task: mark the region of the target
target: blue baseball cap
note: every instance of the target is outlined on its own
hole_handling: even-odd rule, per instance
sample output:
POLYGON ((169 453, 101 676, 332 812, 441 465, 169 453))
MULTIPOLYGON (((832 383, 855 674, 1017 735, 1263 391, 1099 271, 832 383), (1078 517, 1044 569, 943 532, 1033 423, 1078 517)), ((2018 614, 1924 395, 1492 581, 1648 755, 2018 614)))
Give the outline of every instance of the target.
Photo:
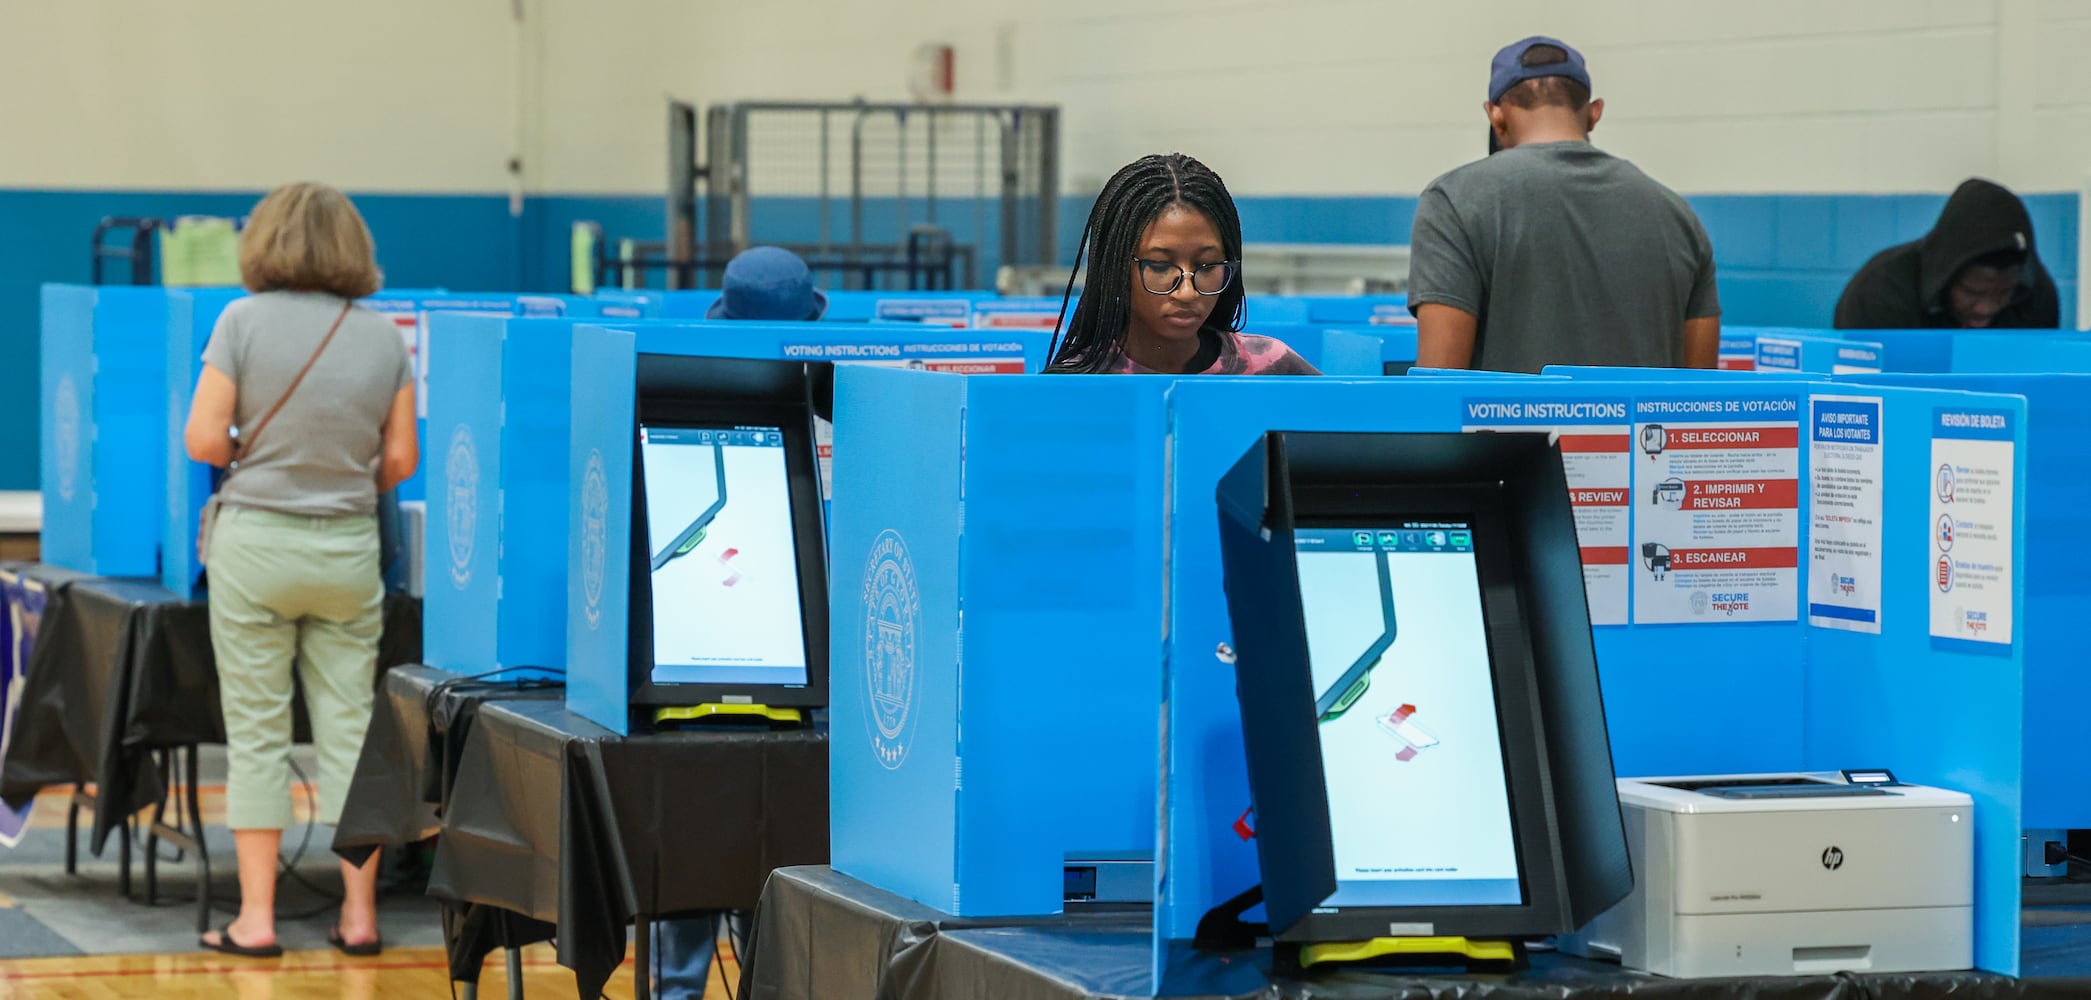
POLYGON ((1525 81, 1549 77, 1566 77, 1589 89, 1591 84, 1584 57, 1574 49, 1558 39, 1544 36, 1533 36, 1506 46, 1496 54, 1492 63, 1488 97, 1489 103, 1499 103, 1508 90, 1525 81), (1552 46, 1565 53, 1565 60, 1535 65, 1525 65, 1527 53, 1536 46, 1552 46))
POLYGON ((794 321, 818 320, 827 306, 825 295, 815 288, 809 266, 797 255, 780 247, 760 246, 742 252, 729 261, 724 271, 721 295, 706 312, 707 319, 731 320, 794 321))

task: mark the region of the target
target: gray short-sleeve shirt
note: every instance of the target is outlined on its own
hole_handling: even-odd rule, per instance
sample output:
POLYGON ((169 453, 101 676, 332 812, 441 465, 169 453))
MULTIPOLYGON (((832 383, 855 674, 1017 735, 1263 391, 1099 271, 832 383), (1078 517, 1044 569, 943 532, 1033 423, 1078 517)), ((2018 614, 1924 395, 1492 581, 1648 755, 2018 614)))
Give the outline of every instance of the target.
POLYGON ((1582 141, 1520 145, 1455 170, 1434 181, 1419 198, 1412 237, 1408 305, 1443 304, 1478 317, 1473 368, 1534 373, 1549 364, 1682 367, 1684 321, 1720 315, 1711 244, 1695 214, 1682 198, 1625 161, 1582 141))
MULTIPOLYGON (((370 515, 376 510, 376 465, 381 448, 383 424, 398 391, 412 384, 411 361, 403 338, 391 320, 359 307, 350 309, 337 334, 291 398, 255 440, 255 447, 221 489, 222 503, 285 513, 316 516, 370 515)), ((345 300, 327 293, 271 291, 234 301, 222 312, 203 355, 204 362, 231 378, 236 386, 235 427, 250 427, 275 405, 341 313, 345 300)))

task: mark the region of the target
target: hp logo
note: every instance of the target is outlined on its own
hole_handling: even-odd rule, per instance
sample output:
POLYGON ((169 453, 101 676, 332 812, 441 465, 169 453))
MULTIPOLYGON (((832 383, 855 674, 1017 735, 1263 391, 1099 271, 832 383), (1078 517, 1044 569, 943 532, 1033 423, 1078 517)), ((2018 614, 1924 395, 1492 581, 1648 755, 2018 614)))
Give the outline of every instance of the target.
POLYGON ((1827 870, 1834 871, 1840 869, 1845 860, 1844 853, 1836 846, 1827 847, 1822 853, 1821 858, 1822 866, 1827 870))

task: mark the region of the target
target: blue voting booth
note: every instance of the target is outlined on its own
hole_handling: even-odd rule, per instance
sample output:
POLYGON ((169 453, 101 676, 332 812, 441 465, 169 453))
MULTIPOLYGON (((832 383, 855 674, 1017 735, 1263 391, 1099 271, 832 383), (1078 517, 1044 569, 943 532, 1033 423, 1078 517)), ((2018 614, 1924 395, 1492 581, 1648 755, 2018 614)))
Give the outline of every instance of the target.
MULTIPOLYGON (((1851 403, 1830 387, 1769 381, 1565 385, 1549 380, 1446 380, 1380 385, 1180 384, 1170 398, 1172 474, 1164 831, 1156 922, 1158 982, 1207 909, 1256 881, 1254 847, 1234 830, 1248 804, 1231 680, 1213 653, 1227 635, 1210 489, 1262 430, 1551 430, 1560 440, 1575 499, 1615 764, 1621 776, 1837 768, 1856 758, 1891 760, 1903 776, 1968 791, 1977 801, 1978 964, 1999 971, 2017 968, 2018 740, 1986 739, 1952 747, 1936 739, 1936 701, 1943 697, 2000 734, 2018 729, 2020 642, 1933 640, 1929 495, 1935 420, 1940 413, 1980 412, 2023 434, 2023 403, 2013 397, 1883 391, 1851 403), (1794 477, 1769 493, 1791 504, 1790 546, 1742 546, 1752 574, 1772 586, 1682 587, 1678 567, 1659 585, 1642 548, 1676 530, 1676 514, 1658 515, 1668 466, 1646 432, 1662 420, 1672 447, 1745 434, 1782 455, 1764 468, 1794 477), (1835 590, 1814 558, 1808 471, 1832 461, 1817 449, 1816 437, 1854 427, 1879 428, 1859 463, 1880 462, 1869 494, 1882 506, 1875 573, 1838 573, 1876 581, 1870 598, 1835 590), (1628 543, 1622 580, 1615 546, 1622 514, 1628 543), (1879 632, 1849 630, 1869 610, 1879 632)), ((2015 578, 2022 541, 2018 507, 2009 507, 2004 575, 2015 578)), ((2012 586, 1990 591, 2001 619, 2019 614, 2012 586)), ((2023 477, 2007 446, 2001 459, 2004 477, 2023 477)))
POLYGON ((1813 373, 1836 374, 1860 374, 1881 371, 1885 355, 1885 348, 1880 343, 1830 336, 1822 336, 1766 331, 1756 337, 1754 370, 1773 374, 1813 373))
MULTIPOLYGON (((628 649, 630 518, 639 357, 646 355, 780 360, 833 365, 842 370, 876 369, 975 374, 1035 372, 1044 365, 1049 334, 1041 330, 938 330, 877 324, 644 323, 619 327, 581 325, 571 330, 566 372, 571 384, 571 437, 557 453, 564 466, 558 494, 558 523, 544 522, 535 529, 542 538, 562 532, 567 540, 558 579, 537 581, 565 595, 564 613, 551 621, 523 618, 502 607, 491 620, 481 609, 473 628, 525 629, 538 642, 558 642, 565 653, 569 708, 616 732, 631 731, 628 649)), ((838 419, 836 448, 845 455, 851 446, 841 440, 855 417, 838 419)), ((530 528, 510 520, 502 527, 507 538, 530 528)), ((444 600, 430 587, 431 617, 444 600)), ((868 433, 884 436, 890 429, 873 427, 868 433)), ((526 446, 545 460, 538 443, 526 446)), ((503 484, 514 482, 513 473, 502 473, 503 484)), ((432 529, 431 552, 440 552, 432 529)), ((557 361, 541 358, 532 363, 556 365, 557 361)))
POLYGON ((1213 492, 1220 477, 1265 430, 1426 431, 1549 430, 1560 441, 1576 511, 1613 751, 1621 776, 1891 765, 1905 778, 1966 791, 1977 800, 1978 965, 2016 970, 2022 662, 2023 508, 2005 499, 1961 513, 1986 525, 1990 549, 1941 592, 1931 502, 1940 460, 1989 483, 2024 481, 2025 402, 2013 396, 1758 378, 1678 381, 1655 375, 1384 380, 955 379, 857 370, 838 376, 837 413, 857 430, 839 430, 833 524, 833 862, 839 871, 968 918, 1057 910, 1057 868, 1070 854, 1152 850, 1158 859, 1154 983, 1166 995, 1171 963, 1208 909, 1257 881, 1228 643, 1213 492), (1750 515, 1715 531, 1702 522, 1738 495, 1750 515), (1939 740, 1940 705, 1951 705, 1956 731, 1990 733, 1981 740, 1939 740), (1690 478, 1710 461, 1747 471, 1707 487, 1690 478))
POLYGON ((165 518, 163 449, 168 415, 164 361, 169 329, 169 294, 160 288, 98 287, 50 284, 42 288, 40 392, 45 416, 40 444, 40 480, 43 498, 42 554, 46 563, 98 576, 158 576, 161 526, 165 518))
POLYGON ((218 318, 228 304, 247 293, 238 289, 168 290, 168 326, 165 357, 166 438, 164 443, 165 507, 161 538, 159 575, 162 585, 182 597, 193 597, 198 591, 203 568, 198 558, 196 540, 201 513, 214 487, 214 469, 189 459, 184 441, 184 427, 202 365, 202 356, 218 318))
MULTIPOLYGON (((159 399, 164 401, 165 421, 158 425, 164 453, 153 465, 164 470, 158 493, 166 498, 155 525, 158 568, 137 575, 157 575, 165 587, 186 598, 197 597, 203 567, 196 561, 196 535, 201 511, 213 488, 214 474, 208 466, 188 460, 182 430, 202 364, 201 357, 221 312, 246 292, 238 289, 137 289, 164 302, 164 345, 158 357, 164 367, 159 399)), ((386 290, 359 303, 393 321, 408 349, 419 381, 417 392, 422 469, 396 489, 399 500, 422 501, 432 452, 426 421, 430 399, 425 331, 434 317, 455 314, 481 317, 595 315, 600 308, 594 301, 575 297, 455 293, 443 290, 386 290)), ((470 392, 473 388, 461 380, 454 384, 457 392, 470 392)))
POLYGON ((2076 374, 1894 374, 1850 377, 1850 383, 2011 394, 2027 400, 2021 464, 2025 514, 2023 614, 2018 629, 2024 653, 2024 756, 2023 827, 2031 831, 2091 828, 2091 760, 2081 751, 2082 707, 2091 695, 2091 674, 2082 669, 2080 623, 2091 617, 2091 592, 2083 586, 2079 555, 2091 547, 2091 525, 2083 518, 2081 500, 2091 482, 2091 447, 2082 430, 2091 426, 2091 376, 2076 374))

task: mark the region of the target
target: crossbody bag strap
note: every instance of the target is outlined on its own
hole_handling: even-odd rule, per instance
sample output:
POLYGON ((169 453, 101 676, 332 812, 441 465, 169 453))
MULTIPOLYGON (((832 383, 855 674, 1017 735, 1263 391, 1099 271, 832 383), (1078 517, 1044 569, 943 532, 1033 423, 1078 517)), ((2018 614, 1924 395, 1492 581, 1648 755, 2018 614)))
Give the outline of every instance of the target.
POLYGON ((276 402, 255 424, 251 430, 243 430, 235 449, 234 466, 250 452, 258 436, 286 404, 329 345, 354 305, 352 301, 344 303, 343 309, 311 355, 276 402))

